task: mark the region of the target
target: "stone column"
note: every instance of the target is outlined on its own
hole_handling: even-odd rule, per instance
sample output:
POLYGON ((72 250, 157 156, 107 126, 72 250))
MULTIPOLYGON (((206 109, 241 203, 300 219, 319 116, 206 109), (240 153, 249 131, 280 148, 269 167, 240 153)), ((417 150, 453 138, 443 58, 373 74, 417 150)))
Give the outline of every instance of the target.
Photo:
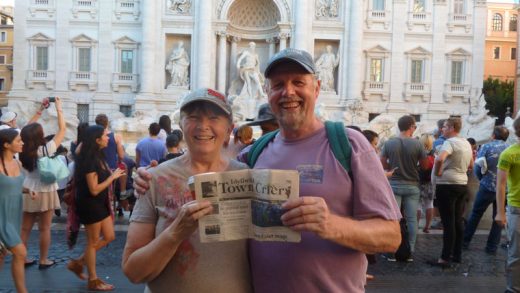
POLYGON ((154 56, 157 49, 156 44, 156 40, 157 28, 153 26, 155 25, 156 15, 155 16, 157 1, 148 1, 147 4, 143 3, 142 7, 142 50, 141 52, 142 58, 140 74, 141 82, 141 93, 146 94, 151 94, 153 91, 154 77, 157 75, 154 71, 155 60, 154 56))
POLYGON ((404 44, 407 17, 403 17, 403 11, 408 11, 407 0, 394 0, 393 3, 392 14, 393 22, 392 29, 391 56, 389 61, 391 68, 391 72, 389 77, 384 79, 390 83, 390 103, 399 103, 403 101, 403 94, 404 84, 406 81, 407 62, 403 62, 404 54, 403 44, 404 44))
MULTIPOLYGON (((120 65, 116 64, 114 69, 114 48, 112 36, 112 19, 113 9, 112 11, 113 4, 109 2, 100 1, 98 2, 99 8, 99 28, 98 39, 99 43, 97 48, 99 61, 97 65, 98 81, 98 92, 110 93, 111 91, 112 72, 120 65)), ((115 57, 117 61, 119 58, 115 57)))
MULTIPOLYGON (((472 88, 471 97, 479 97, 481 93, 483 83, 484 69, 484 62, 479 62, 479 60, 485 60, 484 56, 485 52, 485 38, 484 38, 486 30, 486 21, 474 21, 473 38, 473 44, 472 48, 473 52, 472 60, 472 71, 471 82, 472 88)), ((486 1, 484 0, 477 0, 474 5, 473 18, 475 20, 484 20, 487 14, 486 1)))
POLYGON ((237 56, 238 52, 237 51, 237 43, 242 39, 238 37, 231 36, 230 39, 231 43, 230 58, 230 73, 229 77, 232 82, 236 77, 237 67, 236 69, 237 56))
POLYGON ((362 47, 363 25, 364 24, 363 17, 364 13, 363 9, 363 5, 350 5, 350 15, 349 40, 348 44, 349 49, 348 54, 348 75, 347 100, 360 99, 361 95, 361 91, 362 75, 358 74, 362 64, 363 57, 362 52, 362 47))
MULTIPOLYGON (((433 2, 433 15, 435 15, 435 19, 433 22, 433 39, 432 46, 431 73, 430 77, 431 79, 431 86, 430 90, 431 94, 431 104, 440 104, 444 103, 443 99, 444 87, 444 83, 450 83, 450 76, 447 75, 446 66, 450 66, 446 62, 446 39, 445 35, 448 12, 446 2, 438 1, 433 2)), ((428 83, 429 81, 425 79, 424 83, 428 83)), ((426 78, 430 74, 425 74, 426 78)))
POLYGON ((286 42, 287 44, 288 33, 280 33, 279 35, 279 39, 280 43, 279 48, 280 51, 284 50, 287 47, 286 42))
POLYGON ((268 38, 270 39, 266 39, 266 41, 269 45, 269 59, 271 59, 275 53, 276 45, 276 39, 274 38, 268 38))
MULTIPOLYGON (((14 11, 14 18, 16 22, 13 29, 14 36, 13 39, 13 44, 16 49, 13 52, 12 64, 15 69, 13 72, 12 91, 25 89, 25 80, 27 76, 27 70, 35 69, 32 64, 35 64, 35 60, 30 63, 28 62, 34 58, 34 52, 30 51, 26 38, 33 35, 26 35, 27 29, 27 18, 29 15, 28 11, 29 7, 28 8, 29 1, 19 1, 16 4, 16 8, 14 11), (30 59, 28 59, 27 53, 30 53, 30 59)), ((50 47, 48 52, 51 54, 52 47, 50 47)))
POLYGON ((198 0, 196 3, 195 24, 196 41, 195 46, 196 58, 197 60, 195 66, 196 78, 192 80, 194 84, 193 89, 204 87, 212 87, 210 74, 211 62, 211 48, 213 43, 211 29, 212 31, 212 5, 213 1, 206 1, 198 0))
POLYGON ((349 49, 348 42, 350 34, 350 30, 348 28, 350 17, 350 11, 351 1, 344 1, 343 4, 344 28, 340 46, 341 53, 340 55, 341 57, 338 69, 338 80, 339 78, 338 87, 338 93, 340 97, 340 101, 345 101, 347 98, 349 74, 349 60, 347 57, 349 53, 349 49))
POLYGON ((227 35, 225 31, 220 31, 218 32, 217 33, 219 42, 218 46, 218 57, 219 55, 218 64, 218 90, 225 94, 226 90, 226 67, 227 63, 226 56, 227 35))
MULTIPOLYGON (((311 33, 312 29, 312 19, 309 15, 309 9, 311 2, 310 0, 293 0, 294 5, 293 6, 295 10, 295 21, 294 38, 293 42, 294 48, 299 49, 308 50, 308 45, 310 38, 309 34, 311 33)), ((358 5, 361 7, 364 5, 358 5)), ((282 48, 279 49, 282 50, 282 48)))

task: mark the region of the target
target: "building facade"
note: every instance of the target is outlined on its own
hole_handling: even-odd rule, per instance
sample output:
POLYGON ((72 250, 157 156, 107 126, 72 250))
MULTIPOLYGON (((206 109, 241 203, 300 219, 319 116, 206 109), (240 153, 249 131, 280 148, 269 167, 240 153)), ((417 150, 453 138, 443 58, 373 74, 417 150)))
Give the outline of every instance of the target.
POLYGON ((515 79, 515 74, 517 50, 517 24, 518 12, 516 9, 516 4, 500 3, 488 2, 487 26, 486 31, 486 38, 484 79, 490 77, 494 79, 507 80, 511 81, 515 79))
POLYGON ((13 59, 13 7, 0 6, 0 106, 4 106, 7 105, 7 95, 11 88, 13 77, 13 65, 12 67, 13 59))
MULTIPOLYGON (((252 96, 250 82, 261 83, 260 79, 244 80, 245 60, 258 60, 257 69, 262 73, 271 55, 287 47, 304 49, 313 54, 320 65, 320 76, 326 86, 319 98, 320 107, 329 118, 362 125, 381 113, 397 117, 406 114, 412 114, 423 121, 432 121, 452 115, 468 114, 470 101, 480 96, 484 73, 484 41, 487 13, 485 0, 172 0, 149 1, 139 0, 17 0, 16 7, 14 79, 8 107, 17 107, 50 95, 64 97, 67 112, 77 114, 80 120, 92 121, 96 114, 117 112, 149 115, 170 114, 176 110, 179 99, 190 90, 200 87, 212 87, 231 95, 238 105, 245 89, 252 96)), ((259 104, 266 99, 259 87, 252 103, 259 104)))

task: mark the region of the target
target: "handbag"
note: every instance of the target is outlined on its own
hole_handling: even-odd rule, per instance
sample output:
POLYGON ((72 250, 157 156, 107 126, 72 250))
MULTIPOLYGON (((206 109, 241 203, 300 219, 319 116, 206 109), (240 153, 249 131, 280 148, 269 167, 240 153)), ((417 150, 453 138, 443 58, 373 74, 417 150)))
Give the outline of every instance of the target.
POLYGON ((69 175, 69 171, 67 167, 57 156, 49 156, 46 146, 44 144, 43 149, 44 156, 38 159, 37 163, 37 167, 40 175, 40 181, 45 184, 51 184, 63 179, 67 178, 69 175))

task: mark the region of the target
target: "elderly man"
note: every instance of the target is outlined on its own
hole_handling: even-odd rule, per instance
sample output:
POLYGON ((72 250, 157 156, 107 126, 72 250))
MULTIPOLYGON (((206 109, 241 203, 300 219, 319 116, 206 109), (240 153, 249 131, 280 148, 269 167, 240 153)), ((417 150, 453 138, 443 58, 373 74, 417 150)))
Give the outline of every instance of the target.
MULTIPOLYGON (((520 141, 509 147, 501 153, 498 163, 497 182, 496 190, 497 212, 495 220, 501 227, 506 226, 507 234, 510 241, 508 248, 508 252, 506 272, 506 278, 507 284, 506 293, 520 292, 520 198, 520 141), (506 216, 505 203, 506 197, 506 182, 508 187, 507 202, 507 219, 506 216)), ((516 137, 520 137, 520 118, 516 118, 513 125, 516 137)))
POLYGON ((362 134, 350 129, 344 129, 352 147, 350 164, 351 172, 347 172, 335 157, 331 149, 324 125, 313 113, 320 90, 320 81, 315 77, 316 69, 311 55, 304 51, 288 48, 273 56, 265 70, 266 86, 269 103, 281 129, 260 154, 254 168, 298 170, 300 174, 300 198, 286 202, 283 207, 286 211, 282 217, 283 224, 302 233, 302 241, 298 243, 264 242, 249 241, 249 254, 254 292, 364 292, 367 263, 364 253, 393 252, 398 248, 401 239, 398 221, 400 214, 383 169, 374 150, 362 134))

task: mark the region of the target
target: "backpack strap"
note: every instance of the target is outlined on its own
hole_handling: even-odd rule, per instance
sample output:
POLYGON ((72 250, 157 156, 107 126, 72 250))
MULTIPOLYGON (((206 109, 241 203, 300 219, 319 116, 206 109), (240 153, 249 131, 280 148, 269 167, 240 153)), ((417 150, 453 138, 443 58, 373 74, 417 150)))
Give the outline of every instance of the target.
POLYGON ((267 145, 267 144, 271 142, 279 131, 280 130, 277 130, 270 132, 262 136, 257 140, 254 143, 250 149, 247 154, 247 165, 251 168, 253 168, 257 161, 259 156, 263 150, 267 145))
POLYGON ((351 175, 351 168, 350 164, 352 151, 350 142, 346 134, 345 128, 342 122, 325 121, 325 126, 328 140, 333 153, 335 157, 340 163, 347 172, 351 175))

